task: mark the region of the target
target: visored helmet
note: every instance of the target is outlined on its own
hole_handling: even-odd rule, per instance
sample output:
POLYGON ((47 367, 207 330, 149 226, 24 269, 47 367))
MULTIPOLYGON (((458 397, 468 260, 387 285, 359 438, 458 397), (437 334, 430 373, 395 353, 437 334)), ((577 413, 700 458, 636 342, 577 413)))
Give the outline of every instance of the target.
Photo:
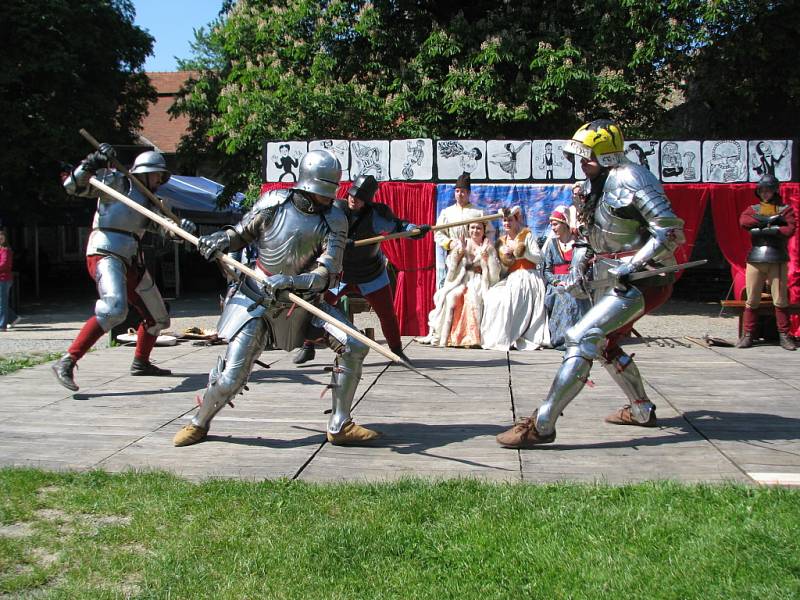
POLYGON ((353 183, 348 192, 348 194, 366 203, 370 203, 378 189, 378 183, 374 176, 370 175, 360 175, 353 183))
POLYGON ((335 199, 341 175, 341 167, 337 158, 329 151, 318 149, 306 153, 302 158, 299 164, 299 173, 298 180, 294 188, 330 198, 335 199))
POLYGON ((604 167, 611 167, 619 165, 624 158, 624 140, 622 132, 618 125, 609 119, 598 119, 582 126, 563 147, 563 153, 576 155, 587 160, 596 159, 599 164, 604 167))
POLYGON ((146 151, 137 156, 130 171, 133 174, 139 174, 155 172, 162 173, 161 184, 167 183, 171 175, 166 165, 166 162, 162 154, 156 151, 146 151))

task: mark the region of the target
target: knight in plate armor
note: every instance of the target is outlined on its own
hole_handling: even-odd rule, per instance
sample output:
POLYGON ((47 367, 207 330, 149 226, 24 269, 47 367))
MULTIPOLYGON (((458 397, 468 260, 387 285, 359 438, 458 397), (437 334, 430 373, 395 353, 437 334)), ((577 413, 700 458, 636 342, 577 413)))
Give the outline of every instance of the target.
POLYGON ((322 300, 327 289, 336 285, 341 274, 348 227, 347 219, 340 207, 333 205, 341 175, 341 167, 335 156, 326 150, 314 150, 304 155, 299 164, 299 177, 293 188, 266 192, 237 225, 200 237, 198 245, 201 254, 210 261, 220 252, 236 251, 251 243, 258 245, 256 266, 266 277, 266 282, 260 283, 249 277, 242 277, 235 293, 228 299, 218 325, 218 335, 228 341, 227 352, 210 371, 208 384, 197 412, 190 423, 177 432, 173 441, 176 446, 187 446, 201 441, 206 437, 213 417, 244 388, 254 363, 266 346, 290 351, 301 346, 305 339, 320 339, 338 355, 332 372, 332 411, 327 427, 327 440, 336 445, 360 444, 376 439, 379 433, 353 423, 350 411, 368 347, 336 327, 312 315, 286 298, 286 292, 294 292, 344 324, 351 325, 338 310, 322 300))
MULTIPOLYGON (((363 296, 378 316, 384 336, 391 351, 410 364, 410 360, 404 355, 397 316, 394 311, 392 291, 387 271, 387 260, 381 249, 381 243, 355 246, 353 242, 376 236, 419 229, 410 239, 421 239, 432 229, 429 225, 417 225, 396 217, 387 205, 372 201, 380 186, 372 175, 361 175, 352 184, 346 200, 336 200, 335 204, 343 211, 347 218, 349 227, 347 244, 344 256, 341 283, 329 291, 332 303, 336 303, 341 296, 355 292, 363 296)), ((302 364, 314 358, 315 352, 313 342, 307 341, 292 360, 296 364, 302 364)))
POLYGON ((749 231, 753 245, 747 257, 745 275, 747 296, 742 326, 742 335, 735 346, 739 348, 750 348, 753 344, 758 322, 757 312, 761 302, 761 295, 765 282, 769 283, 774 306, 780 347, 794 352, 796 345, 790 334, 790 319, 786 308, 789 304, 788 287, 788 269, 789 255, 787 251, 788 240, 795 234, 796 220, 793 208, 789 205, 784 205, 779 194, 779 182, 774 175, 767 174, 760 179, 754 191, 760 203, 746 207, 740 216, 740 226, 749 231))
POLYGON ((625 159, 622 132, 616 123, 602 118, 582 126, 564 146, 564 153, 577 157, 587 178, 579 218, 589 245, 583 267, 576 270, 565 290, 580 296, 586 288, 581 281, 590 276, 597 280, 609 279, 616 283, 605 289, 595 289, 592 308, 566 332, 564 357, 545 401, 533 414, 497 436, 499 445, 512 448, 528 448, 555 441, 557 419, 586 383, 594 360, 601 358, 608 372, 627 397, 628 404, 607 417, 606 421, 613 424, 652 427, 657 425, 655 407, 646 394, 641 376, 633 359, 620 348, 619 341, 630 333, 635 322, 665 302, 671 294, 673 279, 667 275, 643 279, 632 285, 626 278, 634 272, 676 264, 674 252, 684 242, 683 221, 675 215, 661 185, 648 169, 625 159))
MULTIPOLYGON (((96 283, 99 298, 95 305, 95 314, 87 320, 64 356, 51 367, 62 386, 74 391, 79 389, 74 379, 74 370, 77 363, 101 337, 126 319, 130 303, 143 318, 138 330, 134 359, 130 371, 132 375, 159 376, 172 375, 169 370, 158 367, 150 362, 150 355, 160 332, 170 325, 169 315, 161 295, 144 263, 140 245, 143 235, 149 231, 159 231, 158 225, 145 216, 99 191, 88 183, 92 176, 146 208, 159 212, 150 199, 122 172, 106 167, 116 154, 111 144, 103 143, 97 151, 89 154, 64 180, 63 185, 68 194, 98 199, 86 253, 88 271, 96 283)), ((137 156, 130 170, 131 176, 137 179, 152 193, 171 178, 163 155, 155 151, 146 151, 137 156)), ((179 226, 190 233, 196 232, 196 226, 190 220, 182 219, 179 226)))

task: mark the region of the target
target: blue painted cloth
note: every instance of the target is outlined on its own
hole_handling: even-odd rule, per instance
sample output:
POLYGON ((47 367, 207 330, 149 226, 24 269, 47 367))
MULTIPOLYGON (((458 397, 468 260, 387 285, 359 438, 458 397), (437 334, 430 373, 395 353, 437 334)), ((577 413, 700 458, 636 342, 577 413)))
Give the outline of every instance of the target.
MULTIPOLYGON (((487 213, 495 213, 505 207, 521 206, 524 216, 524 224, 531 229, 537 238, 549 233, 549 216, 554 208, 559 205, 568 206, 572 205, 572 183, 560 184, 503 184, 472 185, 470 199, 473 205, 487 213)), ((444 208, 455 203, 455 186, 451 184, 437 184, 436 211, 437 216, 444 208)), ((436 252, 437 288, 444 279, 446 252, 437 245, 436 252)), ((492 222, 496 232, 502 232, 502 223, 500 219, 492 222)))

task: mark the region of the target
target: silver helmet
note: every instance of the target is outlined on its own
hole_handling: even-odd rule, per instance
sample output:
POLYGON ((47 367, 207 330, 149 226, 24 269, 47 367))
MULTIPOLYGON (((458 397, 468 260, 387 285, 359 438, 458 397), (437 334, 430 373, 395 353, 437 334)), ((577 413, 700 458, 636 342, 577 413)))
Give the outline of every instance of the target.
POLYGON ((341 176, 341 166, 338 160, 332 153, 325 150, 318 149, 306 153, 302 158, 299 164, 299 173, 298 180, 294 188, 330 198, 335 198, 341 176))
POLYGON ((139 174, 155 172, 162 173, 162 184, 166 183, 170 177, 170 173, 166 166, 166 162, 162 154, 156 151, 146 151, 137 156, 130 171, 133 174, 139 174))

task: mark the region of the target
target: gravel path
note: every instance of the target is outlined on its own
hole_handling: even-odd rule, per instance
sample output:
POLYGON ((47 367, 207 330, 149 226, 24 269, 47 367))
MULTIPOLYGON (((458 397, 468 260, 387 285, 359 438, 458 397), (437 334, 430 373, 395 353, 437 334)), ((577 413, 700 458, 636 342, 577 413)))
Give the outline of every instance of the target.
MULTIPOLYGON (((90 316, 93 308, 92 299, 35 305, 22 311, 22 322, 6 332, 0 332, 0 357, 65 351, 86 319, 90 316)), ((652 314, 637 322, 636 329, 643 337, 662 338, 674 338, 682 341, 685 336, 702 337, 706 334, 735 342, 737 334, 737 318, 727 313, 720 315, 720 304, 672 300, 652 314)), ((199 327, 205 330, 215 329, 219 308, 216 300, 207 294, 187 297, 171 301, 172 323, 169 331, 178 334, 190 327, 199 327)), ((380 342, 381 331, 377 316, 373 313, 356 314, 356 323, 360 328, 373 327, 380 342)), ((98 347, 102 347, 106 341, 101 340, 98 347)))

